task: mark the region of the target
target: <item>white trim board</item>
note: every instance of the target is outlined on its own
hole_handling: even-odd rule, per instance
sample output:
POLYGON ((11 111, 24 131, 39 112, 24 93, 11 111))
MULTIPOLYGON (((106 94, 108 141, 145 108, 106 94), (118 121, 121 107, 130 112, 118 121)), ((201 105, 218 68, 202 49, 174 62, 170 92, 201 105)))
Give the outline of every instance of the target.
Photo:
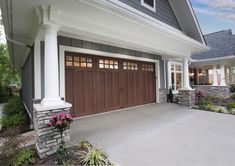
POLYGON ((156 2, 157 1, 153 0, 153 7, 149 5, 145 2, 143 1, 145 0, 141 0, 141 5, 150 10, 154 12, 156 12, 156 2))
POLYGON ((159 97, 160 79, 160 71, 159 60, 152 59, 140 57, 136 57, 128 55, 119 54, 100 51, 88 49, 74 47, 68 46, 59 45, 59 67, 60 75, 59 73, 60 79, 59 77, 60 83, 60 97, 64 97, 65 99, 65 67, 64 63, 65 57, 65 53, 66 51, 71 52, 89 54, 99 56, 104 56, 108 57, 125 59, 134 60, 140 61, 151 62, 155 63, 156 82, 156 103, 159 103, 159 97))

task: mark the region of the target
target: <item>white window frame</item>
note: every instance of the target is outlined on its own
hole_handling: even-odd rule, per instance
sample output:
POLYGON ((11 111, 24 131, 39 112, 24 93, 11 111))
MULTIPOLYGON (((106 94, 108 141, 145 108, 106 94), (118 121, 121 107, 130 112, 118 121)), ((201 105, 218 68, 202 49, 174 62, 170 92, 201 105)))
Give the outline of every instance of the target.
MULTIPOLYGON (((181 77, 182 87, 183 85, 183 69, 184 71, 183 67, 183 63, 179 62, 172 61, 168 63, 168 84, 169 88, 172 87, 172 79, 171 72, 172 74, 171 67, 173 65, 177 65, 181 66, 181 71, 176 71, 174 67, 174 73, 181 73, 181 77)), ((174 89, 176 89, 176 74, 174 74, 174 83, 175 81, 174 89)), ((173 90, 171 91, 175 94, 178 93, 178 90, 173 90)))
POLYGON ((156 12, 156 0, 153 0, 154 7, 153 5, 153 7, 148 4, 143 1, 145 0, 141 0, 141 5, 154 12, 156 12))

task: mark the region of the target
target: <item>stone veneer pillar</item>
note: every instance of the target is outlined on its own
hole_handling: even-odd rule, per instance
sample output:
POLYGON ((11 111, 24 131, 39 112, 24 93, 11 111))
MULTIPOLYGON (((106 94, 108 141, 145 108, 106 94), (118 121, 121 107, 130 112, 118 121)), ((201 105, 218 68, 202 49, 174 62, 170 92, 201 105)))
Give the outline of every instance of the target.
POLYGON ((189 78, 189 74, 188 69, 189 71, 188 63, 188 59, 189 58, 185 57, 183 62, 184 66, 183 71, 183 79, 184 77, 183 87, 177 91, 179 92, 177 96, 178 102, 178 104, 187 106, 192 107, 195 103, 195 90, 194 90, 190 87, 189 78))
MULTIPOLYGON (((56 152, 60 142, 61 142, 61 136, 59 131, 53 127, 50 127, 47 125, 51 116, 55 115, 60 112, 70 113, 69 112, 69 111, 72 105, 69 103, 64 102, 63 104, 51 106, 44 106, 41 104, 34 104, 34 117, 33 115, 34 121, 34 127, 36 134, 36 147, 38 154, 40 158, 44 158, 56 152)), ((65 143, 69 141, 70 139, 70 129, 68 129, 64 132, 63 137, 63 141, 64 139, 65 143)))
POLYGON ((178 100, 178 104, 186 106, 191 107, 194 105, 195 105, 195 90, 191 89, 192 90, 179 90, 179 92, 177 96, 178 100))
POLYGON ((166 89, 159 89, 159 103, 166 103, 167 102, 167 98, 168 90, 166 89))

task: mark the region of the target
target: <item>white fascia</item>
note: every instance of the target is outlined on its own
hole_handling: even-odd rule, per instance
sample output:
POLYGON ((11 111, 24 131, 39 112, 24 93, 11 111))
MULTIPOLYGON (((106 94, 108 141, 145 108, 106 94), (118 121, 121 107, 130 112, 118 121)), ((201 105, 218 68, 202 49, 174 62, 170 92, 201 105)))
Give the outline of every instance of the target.
POLYGON ((188 6, 192 15, 197 28, 199 33, 204 45, 206 45, 206 43, 203 36, 200 26, 196 17, 195 13, 189 0, 186 0, 188 6))

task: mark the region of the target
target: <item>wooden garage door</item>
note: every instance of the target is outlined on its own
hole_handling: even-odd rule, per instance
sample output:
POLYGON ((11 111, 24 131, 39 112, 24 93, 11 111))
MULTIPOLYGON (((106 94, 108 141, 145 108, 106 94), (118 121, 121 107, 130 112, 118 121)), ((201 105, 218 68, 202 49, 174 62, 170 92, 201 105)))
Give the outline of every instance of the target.
POLYGON ((113 110, 133 106, 156 102, 156 91, 155 87, 156 83, 155 76, 155 64, 153 63, 134 61, 129 60, 112 58, 67 52, 65 53, 65 80, 66 100, 74 105, 71 112, 74 116, 82 116, 94 114, 113 110))

